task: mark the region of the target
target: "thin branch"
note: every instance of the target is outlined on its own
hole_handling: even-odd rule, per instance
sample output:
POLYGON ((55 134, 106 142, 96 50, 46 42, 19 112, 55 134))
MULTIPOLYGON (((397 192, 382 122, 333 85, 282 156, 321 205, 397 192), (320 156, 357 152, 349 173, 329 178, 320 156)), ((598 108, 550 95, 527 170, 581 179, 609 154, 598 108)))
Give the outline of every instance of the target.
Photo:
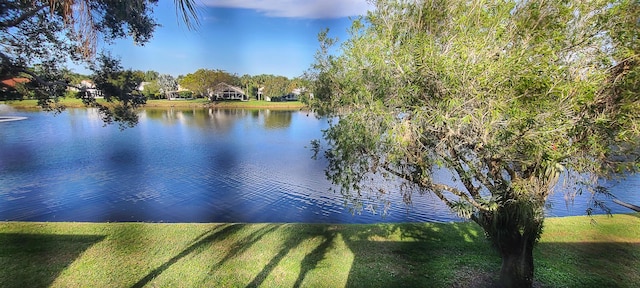
POLYGON ((507 165, 504 165, 504 169, 506 170, 510 177, 510 181, 513 182, 517 180, 518 178, 516 171, 507 165))
POLYGON ((27 74, 40 85, 49 87, 56 86, 61 86, 73 88, 77 89, 81 91, 85 91, 87 89, 82 87, 81 87, 70 84, 66 82, 60 81, 49 81, 45 80, 41 77, 36 74, 35 73, 22 68, 20 68, 16 71, 27 74))
POLYGON ((44 86, 48 86, 49 87, 57 85, 72 86, 68 84, 68 83, 60 81, 47 81, 43 79, 35 73, 21 66, 14 66, 12 62, 13 62, 11 58, 0 51, 0 58, 4 62, 6 62, 5 66, 13 66, 11 70, 12 72, 23 73, 30 75, 35 81, 44 86))
MULTIPOLYGON (((476 180, 477 180, 484 186, 488 189, 490 190, 494 190, 495 189, 495 185, 489 181, 489 180, 483 173, 479 172, 474 172, 473 174, 476 180)), ((459 159, 464 162, 469 168, 476 165, 471 165, 471 161, 469 161, 466 157, 459 155, 457 155, 461 158, 459 159)), ((479 194, 477 195, 471 195, 475 197, 474 198, 478 199, 477 197, 481 196, 479 194)), ((496 178, 495 175, 494 178, 496 178)))
POLYGON ((450 155, 453 160, 448 161, 453 167, 465 187, 474 198, 479 197, 478 187, 474 186, 470 178, 465 176, 466 172, 458 160, 458 159, 462 159, 454 148, 450 146, 448 150, 450 155))
POLYGON ((490 210, 479 203, 474 199, 473 198, 469 198, 467 194, 466 194, 462 191, 454 187, 444 184, 430 184, 429 187, 424 187, 432 191, 437 190, 441 191, 445 191, 455 195, 459 197, 465 201, 469 203, 476 208, 482 211, 490 211, 490 210))
POLYGON ((454 208, 454 204, 450 200, 446 198, 442 192, 443 191, 432 189, 431 192, 433 193, 442 201, 450 208, 454 208))
POLYGON ((470 197, 462 191, 454 187, 444 184, 438 184, 428 183, 424 181, 414 179, 410 176, 400 172, 396 171, 388 166, 388 163, 381 166, 388 172, 400 178, 405 180, 416 184, 423 188, 433 192, 451 208, 453 204, 441 193, 444 191, 451 193, 469 203, 478 209, 482 211, 488 211, 490 210, 483 206, 474 199, 470 197))
POLYGON ((27 19, 34 16, 37 13, 41 10, 49 6, 47 5, 42 5, 34 8, 25 12, 25 13, 14 19, 10 21, 6 22, 0 22, 0 28, 5 28, 14 27, 18 25, 27 19))
POLYGON ((33 72, 27 70, 19 67, 18 71, 22 73, 24 73, 30 75, 33 79, 34 80, 40 84, 40 85, 49 87, 54 86, 63 86, 67 87, 68 86, 72 86, 65 82, 61 81, 47 81, 42 78, 33 72))

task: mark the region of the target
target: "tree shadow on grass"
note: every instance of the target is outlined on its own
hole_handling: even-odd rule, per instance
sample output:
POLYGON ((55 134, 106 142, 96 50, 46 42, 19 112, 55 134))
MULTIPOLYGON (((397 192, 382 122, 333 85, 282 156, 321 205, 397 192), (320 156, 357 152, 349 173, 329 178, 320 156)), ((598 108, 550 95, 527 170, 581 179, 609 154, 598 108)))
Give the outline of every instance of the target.
POLYGON ((249 249, 252 245, 259 241, 266 235, 278 229, 278 226, 272 226, 265 226, 253 232, 239 241, 233 244, 232 246, 226 254, 214 267, 218 267, 242 253, 249 249))
MULTIPOLYGON (((494 287, 500 268, 500 258, 485 238, 481 229, 473 223, 433 224, 421 223, 415 224, 350 225, 282 224, 255 225, 239 224, 220 225, 198 236, 179 253, 140 279, 133 287, 143 287, 183 258, 189 261, 211 261, 204 266, 211 270, 209 275, 202 275, 201 284, 205 286, 227 285, 253 287, 265 285, 304 287, 328 285, 352 287, 494 287), (186 257, 200 254, 204 254, 198 258, 186 257)), ((536 270, 535 287, 557 286, 578 287, 633 287, 640 282, 635 270, 640 262, 640 240, 620 243, 566 243, 542 242, 534 249, 536 270), (608 267, 616 267, 616 271, 609 271, 608 267)))
MULTIPOLYGON (((300 263, 300 270, 293 287, 305 287, 305 279, 313 270, 317 269, 332 250, 339 239, 345 243, 353 255, 351 267, 332 267, 332 269, 350 268, 346 287, 449 287, 453 286, 466 287, 475 282, 481 286, 492 285, 494 278, 486 277, 480 281, 473 275, 467 279, 455 279, 457 275, 442 275, 441 270, 455 274, 458 267, 468 265, 473 269, 482 270, 486 267, 474 267, 476 258, 496 260, 488 264, 495 270, 499 268, 499 259, 484 238, 479 227, 467 224, 451 224, 447 225, 433 224, 387 224, 385 225, 302 225, 295 226, 302 229, 289 232, 280 249, 246 287, 259 287, 291 251, 306 241, 312 239, 320 239, 320 243, 303 257, 300 263), (388 241, 389 238, 400 234, 401 241, 388 241)), ((326 277, 336 277, 332 273, 326 277)), ((480 261, 485 265, 486 261, 480 261)))
POLYGON ((150 272, 131 287, 143 287, 167 270, 173 265, 185 257, 203 252, 207 249, 227 250, 222 257, 210 266, 213 273, 229 261, 233 260, 251 249, 256 243, 261 241, 266 236, 280 230, 277 235, 285 235, 284 241, 279 244, 279 250, 264 266, 246 286, 253 287, 260 286, 270 274, 281 262, 291 250, 295 249, 305 241, 317 238, 322 241, 301 260, 301 270, 293 287, 301 287, 307 273, 315 269, 332 247, 338 232, 326 225, 306 225, 302 224, 296 225, 279 224, 265 225, 257 229, 247 229, 248 224, 226 224, 219 226, 196 237, 189 246, 167 261, 150 272), (229 243, 229 239, 239 239, 229 243))
MULTIPOLYGON (((231 237, 235 234, 241 232, 248 224, 225 224, 219 226, 196 237, 192 244, 177 255, 173 257, 166 262, 150 272, 131 287, 143 287, 177 262, 187 256, 193 254, 197 254, 203 250, 210 248, 217 243, 231 237)), ((255 243, 259 241, 264 236, 270 233, 278 228, 278 226, 270 225, 254 231, 237 242, 232 244, 228 251, 222 259, 213 266, 216 267, 222 265, 248 249, 255 243)))
POLYGON ((318 265, 325 257, 337 235, 337 231, 326 225, 306 225, 298 224, 305 228, 299 231, 289 230, 288 236, 278 252, 253 279, 246 287, 259 287, 269 275, 291 250, 296 248, 302 243, 307 240, 320 237, 322 242, 313 250, 306 255, 301 262, 301 270, 293 287, 300 287, 307 274, 318 266, 318 265))
POLYGON ((448 225, 426 224, 349 225, 281 224, 267 225, 257 228, 249 227, 245 224, 229 224, 220 226, 199 236, 184 250, 149 273, 131 287, 145 286, 177 262, 189 255, 203 253, 207 248, 227 251, 211 264, 211 274, 228 269, 224 267, 228 262, 249 256, 245 253, 256 253, 254 245, 259 242, 273 241, 274 237, 281 238, 270 257, 260 261, 264 261, 245 287, 256 287, 266 284, 272 273, 282 273, 283 266, 291 265, 292 259, 298 259, 299 270, 293 278, 293 287, 301 287, 318 284, 318 278, 306 279, 310 274, 327 273, 326 277, 344 277, 331 274, 332 269, 350 269, 344 274, 346 287, 390 287, 394 286, 413 287, 449 287, 461 282, 460 287, 478 279, 466 279, 450 282, 456 275, 442 275, 443 271, 454 274, 459 267, 469 266, 473 269, 481 270, 486 267, 475 267, 476 258, 495 260, 489 264, 496 272, 499 267, 499 258, 486 242, 479 228, 466 224, 452 224, 448 225), (350 267, 337 267, 335 249, 343 244, 348 249, 353 258, 350 267), (293 250, 301 258, 289 258, 293 250), (328 262, 322 263, 326 258, 332 258, 328 262), (324 271, 313 271, 320 268, 324 271))
POLYGON ((485 271, 498 271, 501 260, 484 237, 481 228, 471 223, 438 224, 408 223, 406 224, 372 225, 366 229, 355 229, 342 232, 345 242, 355 257, 347 281, 346 287, 491 287, 495 281, 493 274, 485 271), (393 235, 399 235, 400 240, 388 241, 393 235))
MULTIPOLYGON (((409 224, 373 225, 364 229, 354 229, 341 232, 348 246, 355 255, 346 287, 496 287, 501 263, 500 257, 485 238, 481 229, 473 223, 454 223, 445 225, 435 224, 409 224), (394 234, 401 235, 402 241, 383 241, 387 237, 394 234), (385 263, 396 263, 391 266, 382 265, 385 263)), ((640 287, 640 275, 637 270, 640 265, 640 235, 635 239, 629 238, 614 242, 609 241, 597 242, 542 242, 537 244, 534 249, 535 272, 534 287, 640 287)))
POLYGON ((0 287, 46 287, 51 285, 62 271, 70 265, 86 250, 93 245, 103 240, 106 236, 98 235, 69 235, 0 233, 0 279, 0 287))
POLYGON ((197 237, 192 244, 177 255, 173 257, 166 262, 150 272, 131 287, 143 287, 156 277, 172 266, 174 264, 186 256, 212 243, 223 240, 241 229, 243 225, 237 224, 228 224, 217 226, 212 230, 204 233, 197 237))
POLYGON ((307 274, 318 267, 319 263, 323 260, 325 256, 331 247, 332 243, 337 236, 335 232, 327 231, 324 235, 324 239, 320 245, 319 245, 312 251, 304 257, 301 263, 301 270, 293 286, 294 287, 300 287, 307 274))
POLYGON ((538 243, 534 250, 535 268, 535 279, 552 287, 556 286, 569 287, 640 287, 640 276, 639 272, 640 264, 640 234, 636 242, 570 242, 566 243, 550 242, 538 243))

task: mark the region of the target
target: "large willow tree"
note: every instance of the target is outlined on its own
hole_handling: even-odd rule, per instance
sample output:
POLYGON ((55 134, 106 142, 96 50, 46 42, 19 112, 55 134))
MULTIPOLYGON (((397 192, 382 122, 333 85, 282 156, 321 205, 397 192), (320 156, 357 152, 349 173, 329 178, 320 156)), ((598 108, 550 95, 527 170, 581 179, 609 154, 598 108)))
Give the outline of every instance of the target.
POLYGON ((366 18, 354 21, 349 39, 343 43, 338 57, 326 54, 331 40, 321 34, 321 46, 313 72, 316 81, 315 98, 310 105, 316 110, 337 119, 324 134, 327 144, 325 154, 329 161, 327 175, 357 207, 368 199, 386 199, 387 191, 376 186, 378 176, 404 181, 397 189, 407 203, 418 194, 433 193, 454 211, 480 225, 502 257, 500 281, 504 287, 530 287, 533 280, 533 247, 542 232, 545 202, 560 178, 577 192, 593 193, 596 205, 598 192, 606 192, 599 184, 606 178, 638 171, 640 139, 640 4, 637 0, 583 1, 523 1, 485 0, 455 1, 445 0, 397 1, 379 0, 366 18), (456 183, 434 177, 434 170, 450 170, 456 183))

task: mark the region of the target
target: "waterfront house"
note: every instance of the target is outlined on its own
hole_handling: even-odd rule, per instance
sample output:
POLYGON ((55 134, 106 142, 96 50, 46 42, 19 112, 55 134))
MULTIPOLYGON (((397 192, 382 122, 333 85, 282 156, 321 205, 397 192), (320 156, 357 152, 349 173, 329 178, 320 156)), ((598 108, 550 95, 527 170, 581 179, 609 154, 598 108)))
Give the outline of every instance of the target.
POLYGON ((215 86, 213 90, 209 93, 211 101, 228 100, 232 100, 249 101, 248 97, 241 88, 222 82, 215 86))

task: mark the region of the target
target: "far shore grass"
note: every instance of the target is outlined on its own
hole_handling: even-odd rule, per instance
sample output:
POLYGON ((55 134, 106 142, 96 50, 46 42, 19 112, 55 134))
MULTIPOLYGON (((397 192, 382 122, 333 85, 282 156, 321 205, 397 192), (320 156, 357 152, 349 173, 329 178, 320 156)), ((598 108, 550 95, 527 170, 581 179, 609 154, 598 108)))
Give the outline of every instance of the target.
MULTIPOLYGON (((257 287, 486 287, 494 284, 500 267, 500 260, 484 237, 480 228, 472 223, 436 224, 432 223, 355 225, 315 224, 173 224, 151 223, 58 223, 0 222, 0 287, 257 287)), ((543 236, 535 250, 535 286, 540 287, 640 287, 640 214, 620 214, 612 216, 547 218, 543 236)))
MULTIPOLYGON (((273 102, 253 100, 249 101, 217 101, 211 102, 206 99, 194 99, 192 100, 148 100, 144 107, 155 108, 161 107, 190 108, 213 108, 230 109, 235 108, 258 109, 301 109, 305 107, 305 105, 299 101, 283 102, 273 102)), ((10 101, 0 101, 0 104, 6 104, 19 109, 38 109, 37 100, 12 100, 10 101)), ((82 108, 87 107, 82 103, 81 99, 69 98, 60 98, 57 104, 62 105, 68 108, 82 108)), ((101 99, 97 99, 100 104, 105 102, 101 99)))

